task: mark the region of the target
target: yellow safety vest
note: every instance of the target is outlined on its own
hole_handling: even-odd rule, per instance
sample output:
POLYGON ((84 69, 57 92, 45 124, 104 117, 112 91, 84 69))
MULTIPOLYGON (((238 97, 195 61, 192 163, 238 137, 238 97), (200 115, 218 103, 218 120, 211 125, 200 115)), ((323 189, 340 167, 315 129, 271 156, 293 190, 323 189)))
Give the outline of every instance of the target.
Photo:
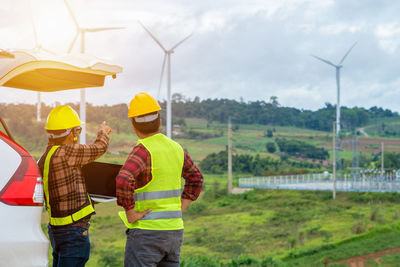
POLYGON ((152 180, 143 187, 135 189, 134 193, 135 205, 135 211, 142 212, 150 208, 153 210, 135 223, 129 223, 124 211, 119 212, 119 215, 127 227, 132 229, 137 228, 151 230, 176 230, 184 228, 183 224, 181 208, 181 178, 184 159, 184 153, 182 147, 177 143, 160 133, 149 137, 139 140, 137 144, 141 144, 149 151, 151 158, 151 168, 152 180))
POLYGON ((44 190, 46 201, 46 208, 48 212, 49 216, 49 223, 54 226, 62 226, 71 224, 95 212, 94 208, 91 201, 90 197, 88 195, 89 204, 78 211, 70 215, 63 217, 52 217, 49 196, 48 185, 48 181, 50 162, 52 156, 56 150, 59 146, 53 146, 48 153, 45 160, 43 174, 43 180, 44 190))

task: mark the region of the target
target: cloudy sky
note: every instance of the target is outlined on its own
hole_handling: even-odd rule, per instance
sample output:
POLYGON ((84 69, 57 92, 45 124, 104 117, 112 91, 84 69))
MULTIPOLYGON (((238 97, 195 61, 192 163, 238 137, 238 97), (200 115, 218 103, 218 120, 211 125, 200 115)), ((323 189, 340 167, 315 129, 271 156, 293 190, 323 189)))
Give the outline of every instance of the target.
MULTIPOLYGON (((335 69, 311 57, 312 53, 337 64, 353 43, 357 44, 344 62, 342 72, 342 105, 369 107, 377 105, 400 112, 400 21, 398 15, 400 2, 387 0, 278 0, 203 0, 199 1, 173 0, 68 0, 79 22, 84 27, 123 26, 125 30, 87 34, 86 48, 89 53, 109 60, 123 67, 124 71, 115 80, 107 79, 105 88, 87 88, 87 101, 94 104, 107 104, 128 103, 135 93, 145 91, 157 96, 163 55, 162 51, 137 22, 141 20, 168 49, 193 31, 193 36, 176 49, 172 57, 172 91, 181 93, 191 98, 227 98, 248 101, 262 100, 269 101, 270 96, 277 96, 281 105, 314 110, 323 107, 326 102, 336 103, 335 69)), ((65 53, 75 33, 74 25, 62 0, 31 0, 32 8, 40 42, 43 46, 58 53, 65 53)), ((34 44, 28 0, 0 0, 0 49, 32 48, 34 44)), ((34 103, 37 95, 31 92, 1 87, 0 102, 34 103)), ((45 103, 79 101, 79 90, 42 94, 45 103)), ((160 97, 166 99, 166 87, 164 83, 160 97)))

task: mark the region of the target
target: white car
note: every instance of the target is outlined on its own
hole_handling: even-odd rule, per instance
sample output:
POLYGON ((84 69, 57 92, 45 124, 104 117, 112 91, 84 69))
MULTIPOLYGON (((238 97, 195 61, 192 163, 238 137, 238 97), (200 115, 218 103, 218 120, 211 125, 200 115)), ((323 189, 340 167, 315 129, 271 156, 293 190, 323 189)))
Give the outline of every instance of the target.
MULTIPOLYGON (((41 215, 43 208, 43 200, 44 196, 42 180, 39 169, 35 161, 26 150, 13 140, 4 122, 0 116, 0 266, 12 267, 39 266, 48 266, 48 255, 49 243, 41 228, 41 215)), ((35 51, 7 51, 0 49, 0 87, 6 87, 22 89, 40 92, 54 92, 71 89, 103 86, 106 76, 114 77, 123 70, 120 66, 108 64, 97 58, 82 54, 75 55, 54 56, 35 51)), ((112 178, 108 175, 114 175, 119 166, 114 166, 95 163, 87 168, 88 176, 92 176, 92 172, 96 173, 104 168, 106 170, 103 175, 110 173, 104 177, 104 184, 99 184, 91 181, 87 188, 95 187, 90 195, 94 201, 112 201, 116 200, 109 184, 112 178)), ((80 101, 84 105, 84 98, 80 101)))
POLYGON ((21 146, 12 139, 3 121, 0 119, 5 129, 5 133, 0 130, 0 235, 0 266, 16 266, 21 267, 30 266, 48 266, 48 259, 49 241, 43 233, 41 227, 41 217, 43 206, 43 196, 44 198, 42 179, 37 164, 31 155, 21 146))
MULTIPOLYGON (((43 184, 41 175, 37 164, 33 158, 24 148, 14 141, 5 123, 0 116, 0 123, 6 132, 0 131, 0 243, 0 266, 14 267, 21 267, 48 266, 49 262, 48 258, 49 242, 45 235, 43 234, 41 226, 41 216, 43 208, 44 199, 43 184)), ((92 199, 97 202, 106 202, 115 201, 115 177, 118 173, 122 165, 94 162, 84 166, 83 171, 86 179, 87 189, 92 199)))

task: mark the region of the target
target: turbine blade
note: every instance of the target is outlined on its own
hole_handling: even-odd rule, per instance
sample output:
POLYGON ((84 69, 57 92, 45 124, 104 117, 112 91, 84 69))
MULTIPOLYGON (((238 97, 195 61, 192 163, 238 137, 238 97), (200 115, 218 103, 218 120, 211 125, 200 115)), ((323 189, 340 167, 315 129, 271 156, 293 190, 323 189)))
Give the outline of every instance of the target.
POLYGON ((174 46, 170 49, 172 51, 180 45, 189 38, 193 35, 193 33, 189 35, 185 38, 179 42, 174 46))
POLYGON ((334 67, 338 67, 336 65, 329 61, 321 58, 317 56, 313 55, 310 55, 313 57, 321 61, 330 65, 334 67))
POLYGON ((98 32, 103 31, 114 30, 125 29, 125 27, 104 27, 102 28, 88 28, 82 29, 86 32, 98 32))
POLYGON ((48 53, 49 54, 56 55, 56 53, 48 49, 44 48, 41 46, 40 45, 40 49, 48 53))
POLYGON ((147 28, 139 21, 138 21, 139 23, 144 29, 151 37, 164 51, 164 52, 168 52, 167 51, 161 43, 147 28))
POLYGON ((69 50, 68 48, 68 53, 70 53, 71 52, 74 45, 79 35, 79 31, 78 30, 73 40, 70 45, 69 50))
POLYGON ((160 79, 158 92, 157 97, 158 100, 160 100, 160 95, 162 83, 164 71, 166 62, 167 54, 165 53, 162 66, 161 74, 160 79))
POLYGON ((64 0, 64 2, 70 14, 77 29, 79 29, 79 25, 77 20, 76 19, 76 18, 69 4, 68 4, 67 0, 64 0))
POLYGON ((356 41, 350 48, 344 56, 340 62, 339 64, 340 66, 351 51, 353 48, 357 43, 356 41))

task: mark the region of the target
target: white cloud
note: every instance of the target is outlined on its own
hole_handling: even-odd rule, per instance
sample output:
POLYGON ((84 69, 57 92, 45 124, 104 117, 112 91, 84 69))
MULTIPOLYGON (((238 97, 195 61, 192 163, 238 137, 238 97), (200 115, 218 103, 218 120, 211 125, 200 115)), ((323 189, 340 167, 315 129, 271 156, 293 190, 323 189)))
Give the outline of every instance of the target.
POLYGON ((400 45, 400 23, 396 22, 388 23, 381 24, 376 27, 374 32, 378 40, 380 46, 385 52, 389 54, 393 54, 396 53, 400 45))
MULTIPOLYGON (((389 1, 356 0, 352 1, 317 0, 247 0, 195 1, 173 0, 169 1, 93 0, 69 0, 80 24, 85 27, 100 26, 125 26, 126 30, 110 32, 87 34, 87 51, 100 57, 106 57, 123 66, 124 72, 115 80, 108 79, 104 88, 91 88, 87 90, 87 101, 97 104, 127 103, 136 92, 145 91, 157 95, 163 53, 136 21, 141 20, 160 40, 168 48, 193 31, 194 35, 177 49, 172 56, 172 90, 191 97, 198 96, 202 98, 231 98, 249 100, 268 100, 270 96, 277 95, 281 104, 304 108, 318 109, 326 102, 336 103, 335 73, 333 68, 314 59, 308 55, 315 54, 337 63, 353 42, 358 41, 357 45, 348 57, 342 70, 342 103, 351 106, 384 106, 400 111, 396 99, 400 83, 397 77, 400 66, 400 25, 397 12, 400 8, 400 3, 389 1)), ((65 53, 75 33, 74 26, 61 0, 36 0, 34 10, 40 41, 46 48, 65 53)), ((4 4, 0 10, 0 48, 33 48, 33 37, 28 10, 24 1, 3 0, 4 4)), ((35 93, 1 87, 0 102, 23 102, 34 103, 36 99, 35 93)), ((79 102, 79 91, 43 94, 44 101, 51 103, 57 100, 61 102, 79 102)), ((165 85, 160 96, 165 97, 165 85)))
POLYGON ((378 37, 383 38, 387 38, 392 37, 395 35, 396 35, 400 34, 400 23, 396 23, 391 23, 378 25, 375 30, 375 33, 378 37))
POLYGON ((324 25, 319 28, 319 30, 322 34, 331 35, 338 35, 343 33, 344 32, 356 33, 357 32, 362 30, 362 26, 358 25, 350 25, 342 23, 338 23, 334 24, 324 25))

